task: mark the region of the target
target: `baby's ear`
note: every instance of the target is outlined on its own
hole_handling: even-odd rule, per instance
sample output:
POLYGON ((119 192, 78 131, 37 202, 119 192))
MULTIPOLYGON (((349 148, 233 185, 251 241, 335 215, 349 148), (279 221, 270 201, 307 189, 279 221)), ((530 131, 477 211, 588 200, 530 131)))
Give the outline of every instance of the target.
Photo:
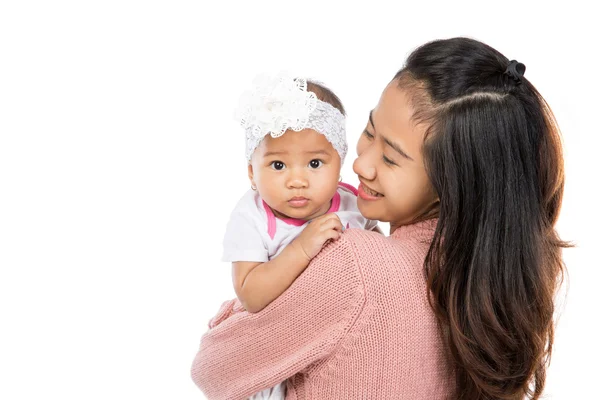
POLYGON ((248 164, 248 176, 251 182, 251 185, 254 185, 253 176, 253 169, 251 164, 248 164))

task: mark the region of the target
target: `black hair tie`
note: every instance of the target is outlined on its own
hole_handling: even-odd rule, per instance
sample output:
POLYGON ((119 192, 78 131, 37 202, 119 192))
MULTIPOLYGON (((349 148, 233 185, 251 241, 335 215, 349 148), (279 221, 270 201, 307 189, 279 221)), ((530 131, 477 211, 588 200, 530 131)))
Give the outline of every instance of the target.
POLYGON ((506 74, 517 82, 517 84, 521 84, 521 80, 524 75, 526 68, 524 64, 519 62, 515 60, 511 60, 505 72, 504 73, 506 74))

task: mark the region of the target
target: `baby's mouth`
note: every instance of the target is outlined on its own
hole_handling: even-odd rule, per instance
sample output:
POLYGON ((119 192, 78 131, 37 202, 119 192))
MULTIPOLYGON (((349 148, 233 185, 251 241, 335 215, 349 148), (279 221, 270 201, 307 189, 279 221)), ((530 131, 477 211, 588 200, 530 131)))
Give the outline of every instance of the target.
POLYGON ((305 206, 308 202, 309 200, 306 198, 302 196, 296 196, 287 201, 292 207, 301 207, 305 206))

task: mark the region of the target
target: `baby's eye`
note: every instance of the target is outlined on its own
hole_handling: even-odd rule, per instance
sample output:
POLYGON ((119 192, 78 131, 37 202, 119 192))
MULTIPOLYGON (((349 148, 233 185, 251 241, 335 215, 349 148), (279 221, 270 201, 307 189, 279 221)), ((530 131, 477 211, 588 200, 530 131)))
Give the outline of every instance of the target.
POLYGON ((374 138, 374 137, 375 136, 370 133, 365 129, 363 132, 363 134, 366 138, 370 140, 374 138))
POLYGON ((285 164, 283 162, 279 161, 273 161, 270 165, 272 168, 279 171, 284 169, 285 168, 285 164))
POLYGON ((317 159, 315 159, 310 161, 309 166, 314 169, 316 169, 322 166, 323 162, 324 161, 317 159))

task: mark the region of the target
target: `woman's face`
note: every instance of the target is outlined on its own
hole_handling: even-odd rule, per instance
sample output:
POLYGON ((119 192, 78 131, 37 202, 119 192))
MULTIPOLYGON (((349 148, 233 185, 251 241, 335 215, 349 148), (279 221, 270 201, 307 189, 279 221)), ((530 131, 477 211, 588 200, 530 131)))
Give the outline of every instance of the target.
POLYGON ((426 126, 416 123, 411 119, 413 111, 406 93, 398 87, 397 81, 393 80, 385 89, 377 105, 372 111, 368 122, 357 144, 358 157, 352 166, 360 181, 358 203, 359 210, 367 218, 391 223, 392 232, 399 226, 408 224, 428 213, 437 202, 437 197, 426 174, 422 153, 422 148, 426 126))

